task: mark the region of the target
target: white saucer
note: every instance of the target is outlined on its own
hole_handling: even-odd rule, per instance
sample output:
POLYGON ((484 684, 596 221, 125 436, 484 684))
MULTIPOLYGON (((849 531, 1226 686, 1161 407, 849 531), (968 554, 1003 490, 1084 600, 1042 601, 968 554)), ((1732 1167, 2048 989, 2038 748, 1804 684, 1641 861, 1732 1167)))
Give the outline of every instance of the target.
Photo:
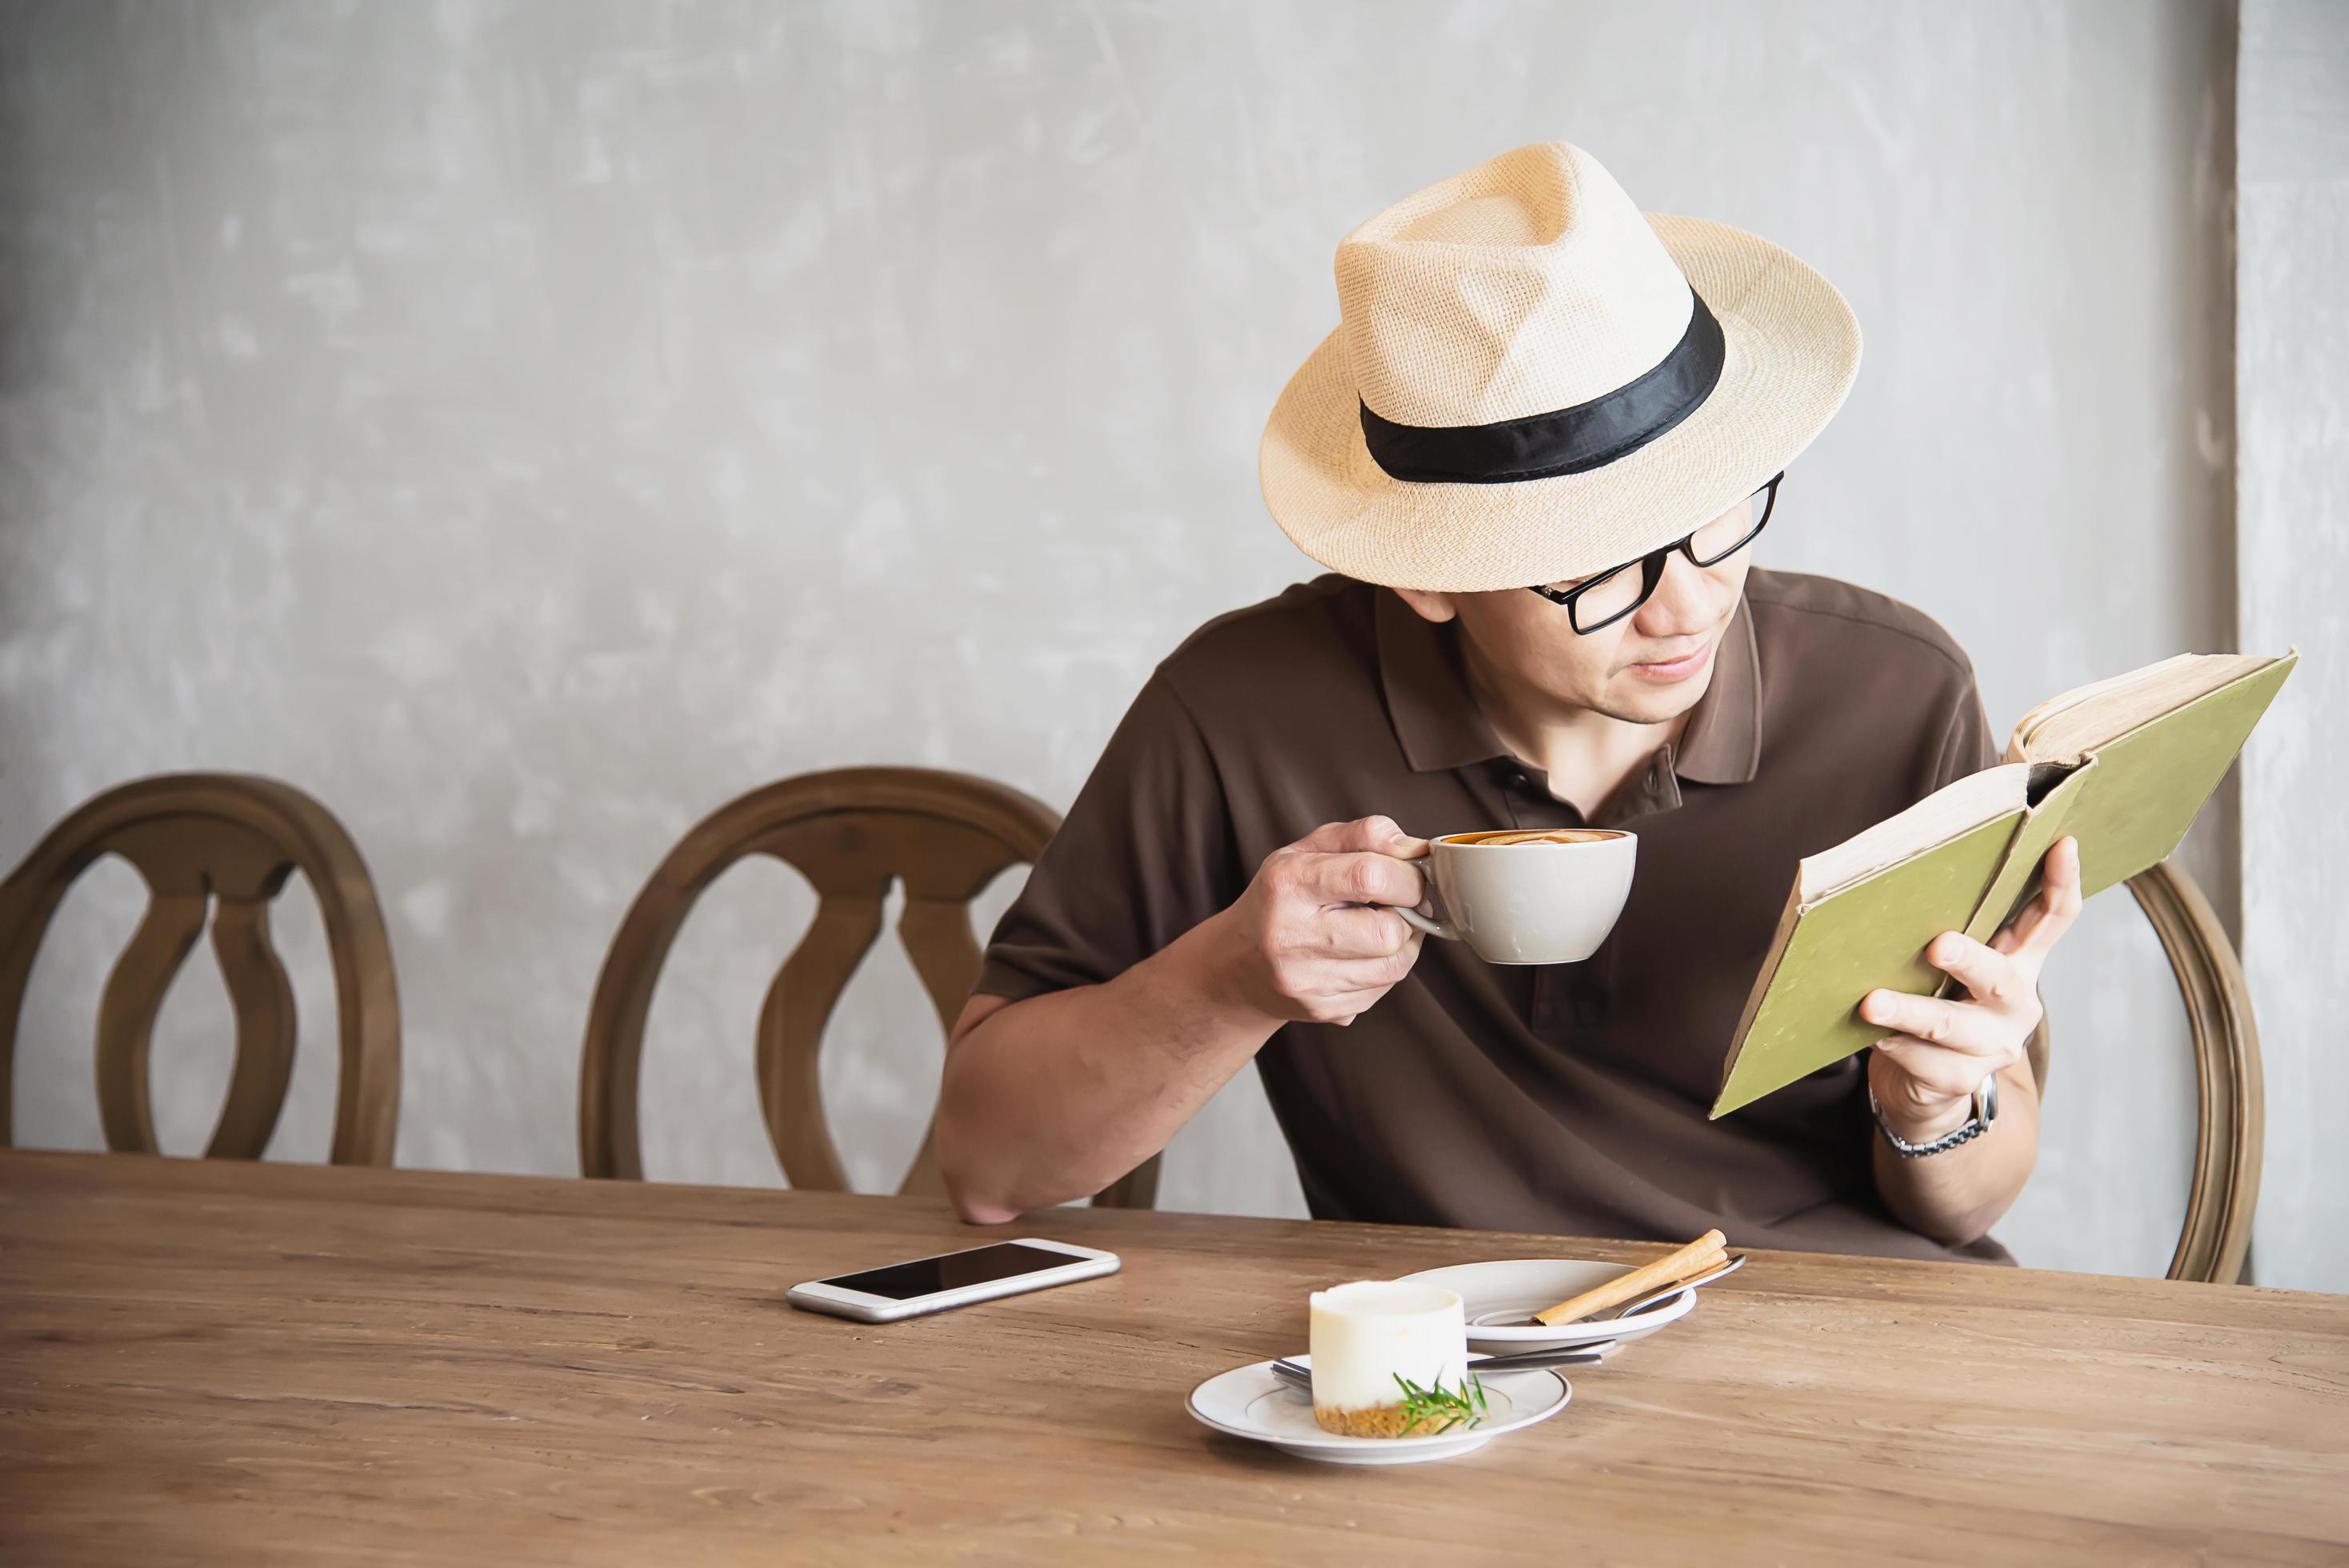
MULTIPOLYGON (((1268 1360, 1229 1370, 1208 1379, 1191 1391, 1186 1407, 1196 1420, 1216 1430, 1268 1443, 1283 1451, 1307 1460, 1348 1464, 1400 1464, 1446 1459, 1474 1451, 1500 1435, 1525 1428, 1555 1415, 1571 1398, 1571 1385, 1559 1373, 1543 1368, 1481 1377, 1489 1414, 1473 1429, 1415 1438, 1364 1439, 1326 1432, 1316 1424, 1309 1395, 1278 1379, 1268 1360)), ((1301 1355, 1290 1358, 1309 1367, 1309 1358, 1301 1355)))
POLYGON ((1689 1289, 1630 1318, 1547 1327, 1501 1327, 1495 1325, 1524 1322, 1538 1312, 1632 1271, 1630 1265, 1583 1260, 1554 1259, 1498 1261, 1432 1269, 1402 1277, 1450 1288, 1463 1297, 1470 1348, 1489 1354, 1510 1354, 1550 1348, 1568 1348, 1607 1340, 1627 1340, 1644 1336, 1686 1315, 1694 1306, 1696 1292, 1689 1289))

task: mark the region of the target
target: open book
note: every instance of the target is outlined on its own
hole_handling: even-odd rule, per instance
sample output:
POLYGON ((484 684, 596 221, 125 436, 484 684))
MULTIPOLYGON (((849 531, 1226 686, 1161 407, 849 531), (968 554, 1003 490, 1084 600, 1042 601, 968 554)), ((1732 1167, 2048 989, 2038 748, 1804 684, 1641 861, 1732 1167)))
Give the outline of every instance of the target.
POLYGON ((1869 1046, 1884 1032, 1858 1017, 1857 1004, 1872 988, 1935 995, 1948 978, 1922 956, 1930 939, 1950 929, 1985 942, 2038 891, 2038 867, 2051 845, 2068 833, 2080 842, 2084 898, 2142 872, 2173 851, 2297 661, 2297 651, 2282 657, 2183 655, 2066 693, 2032 710, 2015 726, 2003 764, 1955 781, 1902 812, 1800 862, 1795 886, 1728 1052, 1714 1119, 1869 1046))

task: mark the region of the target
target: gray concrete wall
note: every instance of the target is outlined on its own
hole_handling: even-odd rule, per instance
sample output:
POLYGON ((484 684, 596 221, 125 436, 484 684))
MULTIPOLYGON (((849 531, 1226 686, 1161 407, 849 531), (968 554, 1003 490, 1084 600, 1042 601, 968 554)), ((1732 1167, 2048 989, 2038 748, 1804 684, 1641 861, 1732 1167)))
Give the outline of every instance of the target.
POLYGON ((2241 15, 2238 300, 2241 629, 2246 647, 2273 652, 2297 643, 2303 660, 2274 716, 2254 737, 2244 761, 2242 957, 2259 1005, 2268 1092, 2269 1145, 2253 1257, 2261 1282, 2344 1292, 2349 1282, 2349 1181, 2344 1181, 2342 1110, 2349 1105, 2349 1066, 2337 1043, 2349 1009, 2349 943, 2344 943, 2343 872, 2349 869, 2349 817, 2340 807, 2349 747, 2339 716, 2349 709, 2349 7, 2311 0, 2244 0, 2241 15))
MULTIPOLYGON (((490 1170, 572 1171, 577 1039, 599 960, 629 897, 678 833, 735 791, 799 769, 868 761, 946 764, 998 776, 1064 805, 1144 673, 1195 623, 1309 572, 1262 514, 1253 454, 1274 393, 1335 318, 1330 256, 1348 227, 1417 186, 1526 140, 1561 136, 1590 147, 1644 205, 1740 222, 1804 253, 1850 295, 1869 342, 1853 403, 1790 479, 1764 559, 1881 587, 1940 616, 1974 654, 1998 724, 2054 690, 2229 634, 2228 12, 2208 4, 1772 5, 750 4, 8 4, 0 73, 0 862, 89 792, 156 769, 242 767, 293 779, 332 805, 365 848, 389 906, 409 1028, 402 1161, 490 1170)), ((2047 982, 2060 1042, 2041 1174, 2004 1233, 2032 1264, 2151 1273, 2165 1264, 2186 1189, 2191 1088, 2165 966, 2134 908, 2118 896, 2094 908, 2047 982)), ((667 1178, 772 1182, 748 1082, 750 1031, 763 983, 812 904, 792 873, 757 866, 724 882, 689 927, 654 1015, 646 1096, 649 1163, 667 1178)), ((106 962, 137 916, 135 878, 95 872, 50 939, 27 1010, 18 1134, 33 1143, 95 1145, 87 1031, 106 962)), ((938 1043, 903 957, 886 949, 858 979, 833 1039, 828 1093, 860 1181, 893 1181, 933 1095, 938 1043)), ((1294 1213, 1295 1180, 1250 1078, 1174 1144, 1164 1193, 1172 1206, 1294 1213)), ((166 1011, 156 1070, 166 1142, 199 1144, 226 1067, 220 984, 200 957, 166 1011)), ((305 1007, 304 1058, 276 1155, 315 1159, 326 1149, 330 1012, 314 916, 295 895, 284 924, 305 1007)))

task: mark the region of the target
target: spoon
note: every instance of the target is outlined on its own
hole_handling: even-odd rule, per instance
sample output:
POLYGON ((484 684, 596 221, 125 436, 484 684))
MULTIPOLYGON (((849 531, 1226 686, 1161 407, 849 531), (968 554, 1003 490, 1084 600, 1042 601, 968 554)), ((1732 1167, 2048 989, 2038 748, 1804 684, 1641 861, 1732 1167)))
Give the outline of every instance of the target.
POLYGON ((1491 1326, 1520 1328, 1578 1327, 1584 1325, 1619 1320, 1649 1310, 1688 1290, 1713 1282, 1740 1268, 1746 1261, 1747 1253, 1730 1254, 1724 1263, 1712 1269, 1660 1288, 1616 1308, 1606 1309, 1579 1319, 1571 1324, 1546 1325, 1537 1318, 1529 1318, 1505 1325, 1491 1326))

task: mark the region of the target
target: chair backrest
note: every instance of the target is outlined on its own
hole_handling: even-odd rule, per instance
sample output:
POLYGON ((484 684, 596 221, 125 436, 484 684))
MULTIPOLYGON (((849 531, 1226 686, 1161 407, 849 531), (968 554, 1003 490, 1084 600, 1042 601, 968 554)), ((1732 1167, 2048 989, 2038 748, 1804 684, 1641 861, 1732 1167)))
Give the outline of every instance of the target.
POLYGON ((40 944, 65 893, 88 866, 109 852, 128 861, 147 882, 151 902, 102 991, 97 1032, 97 1080, 103 1133, 113 1150, 157 1152, 150 1104, 149 1059, 153 1026, 169 988, 206 923, 237 1021, 235 1057, 226 1099, 205 1152, 208 1158, 260 1158, 283 1108, 296 1042, 295 997, 269 936, 268 907, 297 868, 310 882, 323 917, 337 992, 341 1074, 330 1159, 336 1163, 387 1165, 392 1159, 398 1106, 399 1027, 395 981, 387 932, 365 864, 343 827, 312 798, 276 779, 226 774, 178 774, 136 780, 97 796, 61 821, 0 884, 0 1147, 11 1140, 15 1041, 26 984, 40 944))
MULTIPOLYGON (((2240 1281, 2251 1236, 2263 1152, 2264 1109, 2262 1072, 2252 1005, 2237 954, 2205 896, 2184 869, 2167 859, 2128 881, 2129 890, 2155 929, 2173 969, 2188 1013, 2198 1071, 2199 1104, 2197 1149, 2185 1220, 2168 1273, 2168 1278, 2229 1284, 2240 1281)), ((2036 1084, 2044 1097, 2049 1061, 2049 1033, 2044 1021, 2028 1047, 2036 1084)))
POLYGON ((2153 925, 2171 964, 2188 1013, 2196 1056, 2199 1092, 2196 1159, 2184 1225, 2168 1275, 2172 1278, 2233 1284, 2240 1279, 2251 1241, 2263 1157, 2264 1102, 2262 1071, 2251 998, 2237 955, 2214 910, 2184 869, 2166 860, 2129 881, 2129 890, 2153 925))
MULTIPOLYGON (((824 1027, 857 966, 879 936, 886 894, 894 882, 905 888, 899 933, 943 1028, 950 1031, 981 969, 982 954, 971 927, 969 903, 1005 869, 1032 862, 1059 824, 1051 810, 1011 788, 968 775, 912 768, 860 768, 798 776, 750 792, 717 810, 688 833, 658 867, 625 917, 600 974, 588 1022, 581 1071, 580 1132, 583 1173, 591 1177, 642 1179, 637 1098, 645 1025, 659 972, 687 915, 708 886, 748 855, 768 854, 796 868, 820 895, 816 916, 769 988, 759 1021, 755 1071, 769 1135, 792 1186, 802 1190, 845 1191, 847 1181, 823 1113, 818 1058, 824 1027)), ((1155 1156, 1096 1198, 1096 1203, 1146 1209, 1155 1197, 1155 1156)), ((900 1191, 941 1193, 933 1124, 900 1191)))

